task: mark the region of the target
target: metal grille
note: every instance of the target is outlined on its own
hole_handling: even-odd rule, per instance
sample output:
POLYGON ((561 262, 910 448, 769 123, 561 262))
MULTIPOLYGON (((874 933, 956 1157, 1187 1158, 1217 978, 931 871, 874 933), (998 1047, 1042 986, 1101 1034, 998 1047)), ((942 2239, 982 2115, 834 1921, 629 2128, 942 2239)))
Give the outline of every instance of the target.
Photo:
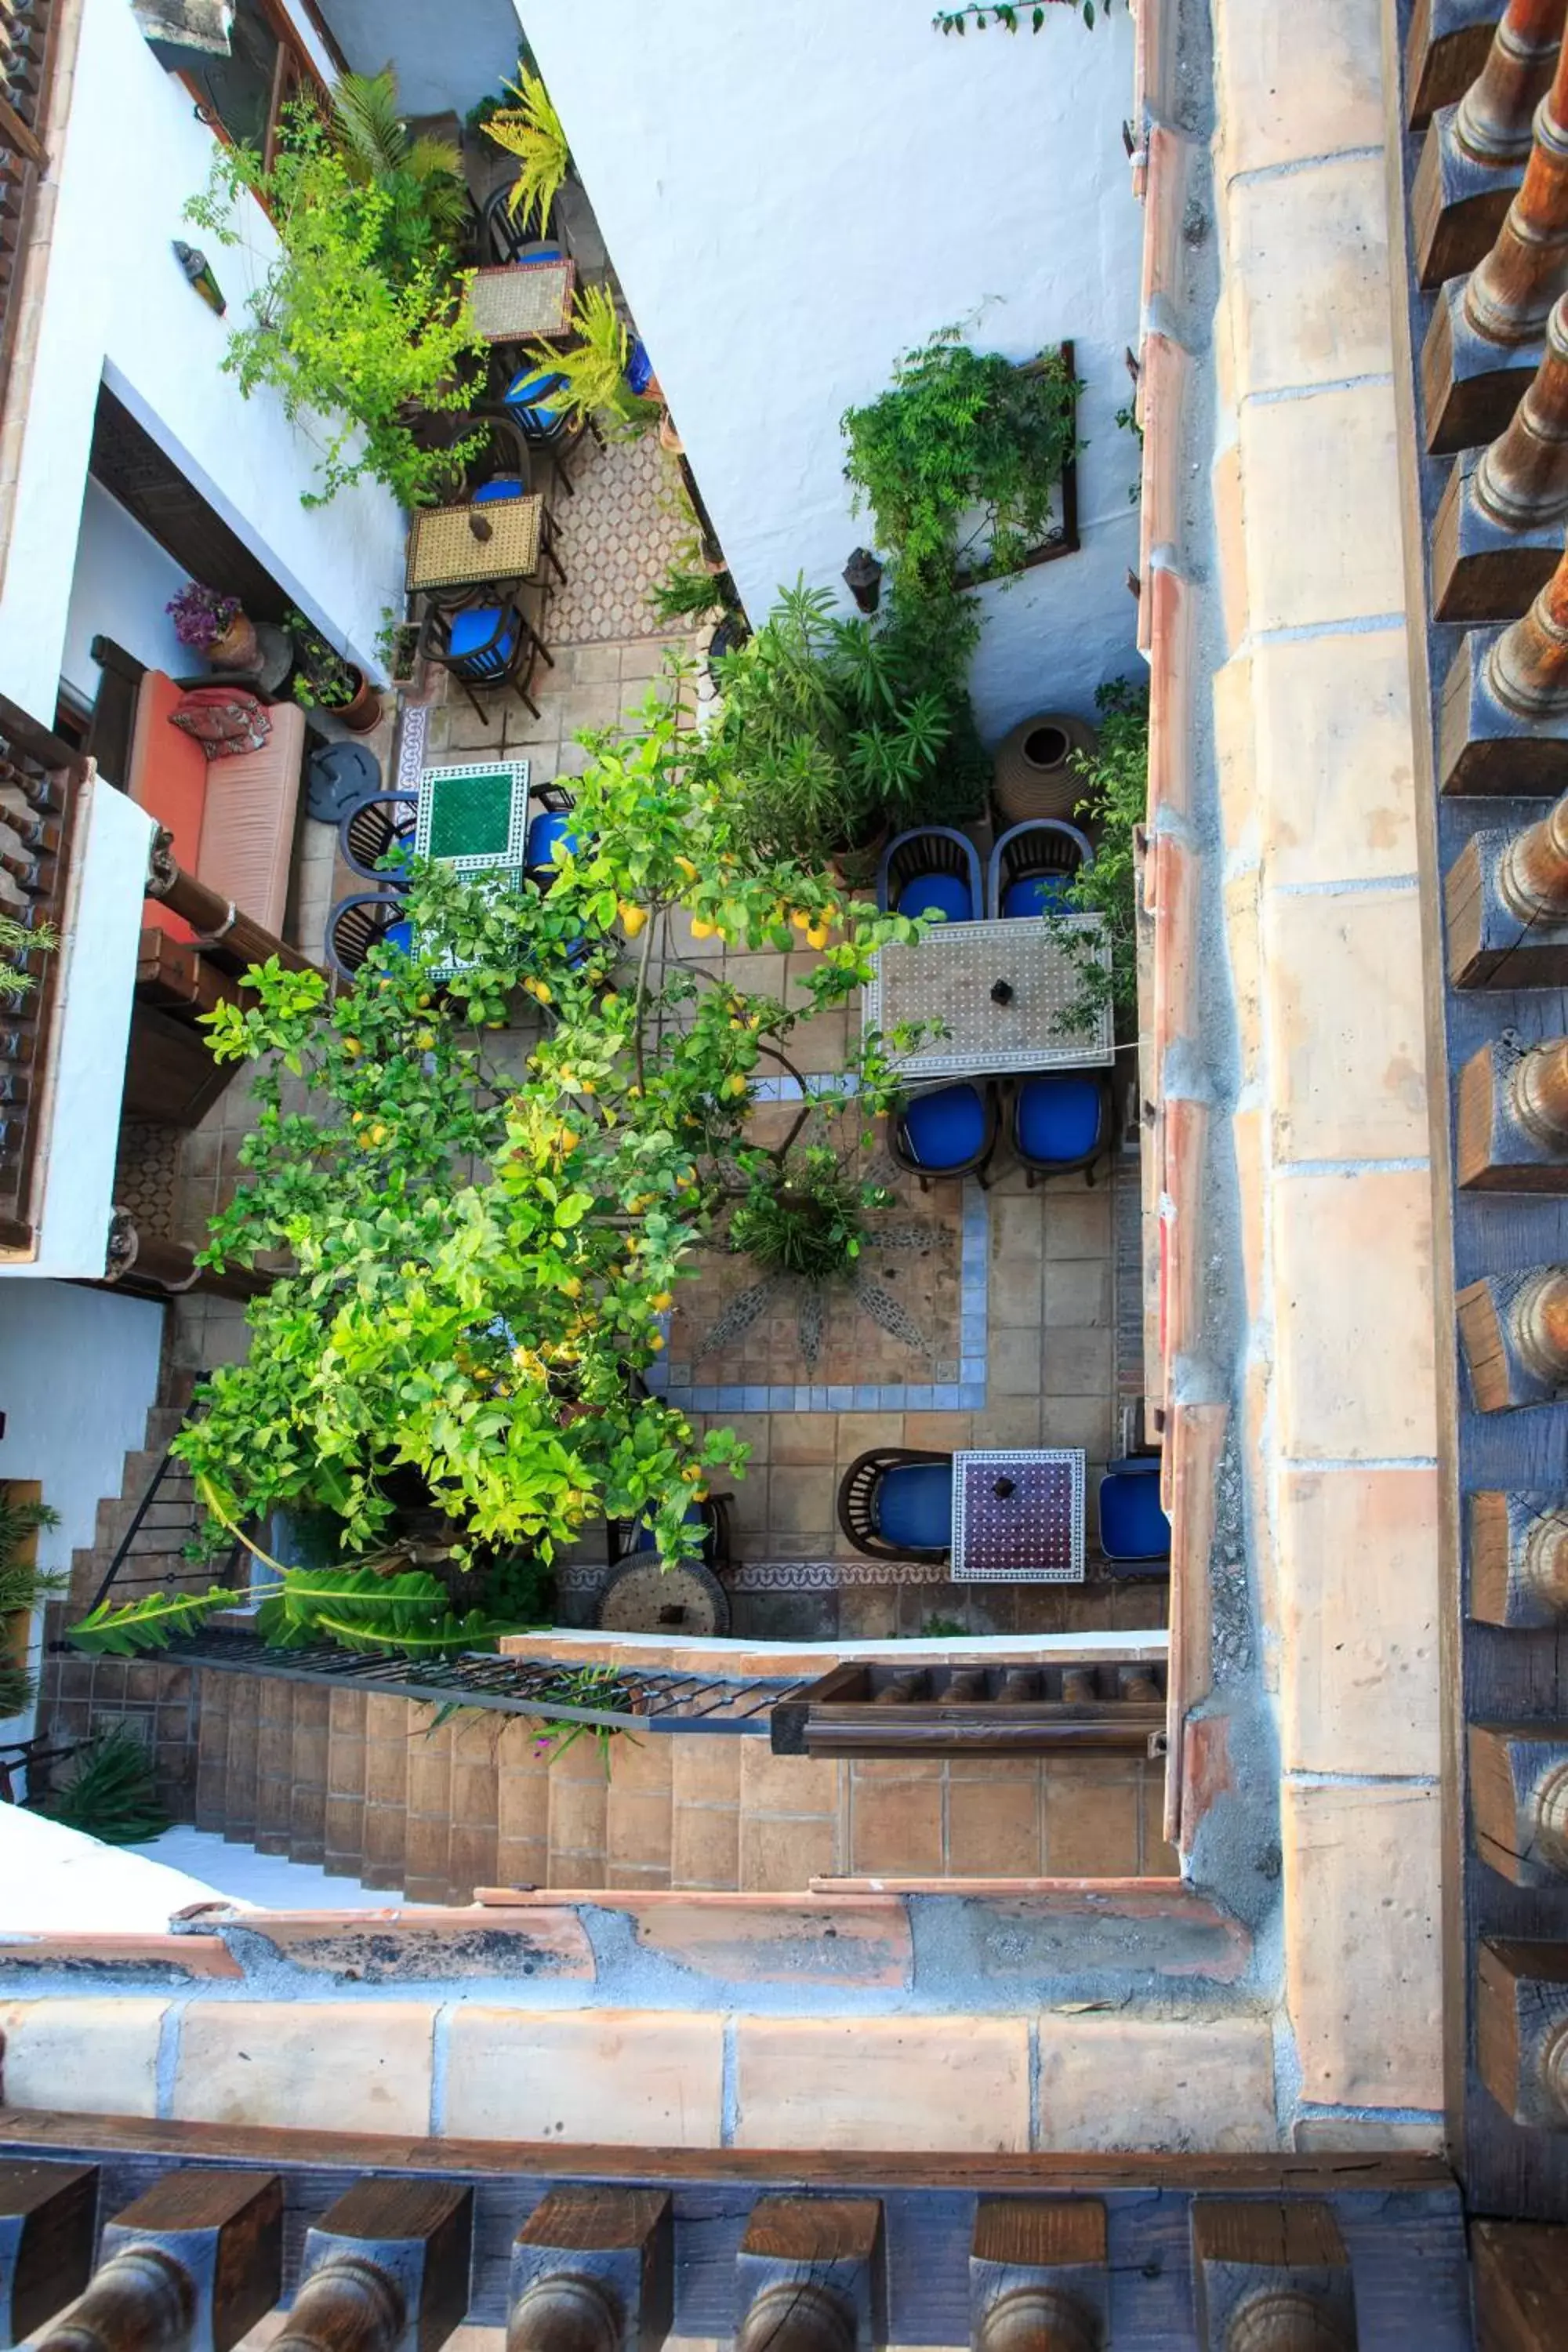
POLYGON ((921 1050, 898 1057, 900 1071, 910 1079, 1005 1074, 1110 1064, 1113 1058, 1113 1013, 1109 1002, 1097 1009, 1086 1028, 1067 1029, 1066 1018, 1082 997, 1084 978, 1077 956, 1109 971, 1110 952, 1100 915, 1088 914, 939 925, 916 946, 890 944, 877 951, 875 976, 863 993, 863 1025, 868 1034, 908 1024, 942 1023, 948 1034, 921 1050), (994 992, 1001 985, 1008 992, 999 1003, 994 992), (1086 942, 1075 950, 1068 940, 1086 942))
POLYGON ((197 1497, 192 1473, 182 1460, 165 1452, 136 1508, 109 1569, 88 1606, 92 1610, 110 1597, 117 1605, 144 1599, 156 1591, 205 1591, 214 1582, 226 1582, 237 1557, 238 1545, 226 1543, 214 1550, 205 1540, 208 1521, 197 1497))
POLYGON ((250 1635, 208 1632, 179 1645, 179 1660, 210 1669, 302 1680, 426 1703, 479 1707, 531 1717, 674 1734, 768 1735, 772 1707, 805 1688, 799 1681, 731 1678, 616 1668, 612 1686, 603 1683, 605 1668, 591 1667, 596 1684, 591 1697, 583 1696, 579 1678, 584 1670, 574 1664, 474 1654, 415 1664, 392 1655, 350 1654, 328 1643, 276 1651, 250 1635))

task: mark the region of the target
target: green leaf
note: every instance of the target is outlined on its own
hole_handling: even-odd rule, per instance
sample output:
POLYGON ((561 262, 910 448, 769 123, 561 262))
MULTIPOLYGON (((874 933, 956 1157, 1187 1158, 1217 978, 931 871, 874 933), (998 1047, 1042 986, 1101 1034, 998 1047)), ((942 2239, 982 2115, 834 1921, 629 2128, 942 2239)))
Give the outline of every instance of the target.
POLYGON ((193 1634, 218 1610, 244 1605, 247 1596, 246 1591, 214 1587, 200 1594, 153 1594, 133 1602, 117 1605, 107 1599, 67 1632, 71 1644, 88 1654, 128 1657, 169 1647, 170 1639, 193 1634))

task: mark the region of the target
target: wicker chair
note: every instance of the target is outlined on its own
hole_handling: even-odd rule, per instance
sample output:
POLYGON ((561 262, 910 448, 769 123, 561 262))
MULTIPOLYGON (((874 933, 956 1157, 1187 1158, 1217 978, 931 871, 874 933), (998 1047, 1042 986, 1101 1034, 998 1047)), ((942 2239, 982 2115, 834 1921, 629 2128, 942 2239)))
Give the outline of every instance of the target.
POLYGON ((1000 1114, 996 1088, 992 1082, 960 1082, 912 1095, 901 1111, 889 1116, 887 1130, 888 1150, 895 1164, 918 1177, 922 1191, 928 1190, 931 1180, 975 1175, 984 1188, 999 1132, 1000 1114))
POLYGON ((1070 909, 1066 892, 1076 872, 1093 863, 1094 851, 1085 833, 1063 820, 1039 819, 1015 825, 1000 836, 992 851, 988 870, 987 910, 991 919, 1033 916, 1070 909))
POLYGON ((1109 1071, 1068 1071, 1022 1078, 1014 1087, 1010 1108, 1010 1143, 1032 1189, 1037 1181, 1083 1170, 1089 1185, 1094 1184, 1094 1165, 1113 1141, 1114 1105, 1109 1071))
POLYGON ((875 1559, 938 1562, 947 1560, 951 1551, 950 1525, 953 1455, 950 1453, 885 1447, 865 1452, 851 1464, 840 1484, 836 1503, 839 1526, 856 1549, 875 1559))
POLYGON ((878 872, 877 895, 879 910, 911 916, 939 912, 949 920, 978 920, 984 910, 983 870, 977 851, 965 835, 952 826, 927 826, 899 835, 884 851, 878 872))
MULTIPOLYGON (((732 1534, 729 1495, 710 1495, 702 1501, 690 1506, 686 1515, 689 1521, 701 1524, 703 1534, 700 1559, 717 1575, 728 1570, 732 1559, 732 1534)), ((606 1526, 609 1563, 613 1567, 637 1553, 655 1549, 653 1532, 646 1521, 610 1520, 606 1526)))
POLYGON ((349 871, 384 888, 402 887, 395 866, 389 874, 382 861, 395 857, 405 862, 413 850, 418 799, 415 793, 379 793, 358 803, 342 821, 339 833, 340 854, 349 871))
POLYGON ((357 893, 339 900, 329 912, 325 930, 325 951, 329 963, 342 975, 351 980, 364 964, 374 949, 383 941, 407 953, 412 949, 412 927, 405 917, 404 898, 394 890, 357 893))
MULTIPOLYGON (((426 659, 448 670, 462 687, 478 717, 487 718, 478 694, 513 689, 536 719, 540 714, 529 688, 537 658, 553 667, 552 656, 523 608, 521 587, 515 584, 503 589, 488 588, 478 591, 478 599, 449 606, 432 601, 423 625, 420 651, 426 659)), ((543 590, 536 590, 542 609, 543 590)))

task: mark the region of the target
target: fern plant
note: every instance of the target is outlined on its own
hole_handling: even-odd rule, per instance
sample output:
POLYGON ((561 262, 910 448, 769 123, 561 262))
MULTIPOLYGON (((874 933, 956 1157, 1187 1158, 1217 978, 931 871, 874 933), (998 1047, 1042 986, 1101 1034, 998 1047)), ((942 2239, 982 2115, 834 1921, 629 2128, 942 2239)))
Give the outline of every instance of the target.
POLYGON ((343 74, 331 95, 332 142, 355 184, 378 188, 389 201, 382 229, 382 259, 392 273, 399 276, 428 260, 437 248, 457 249, 463 240, 470 212, 458 148, 434 136, 412 137, 400 113, 396 74, 390 65, 374 75, 343 74))
POLYGON ((534 215, 540 236, 547 234, 552 206, 571 168, 570 152, 560 119, 541 78, 520 61, 518 79, 502 85, 517 103, 492 110, 482 124, 486 136, 518 160, 519 167, 509 199, 509 215, 525 229, 534 215))
POLYGON ((109 1726, 96 1731, 75 1760, 66 1784, 37 1805, 35 1810, 79 1832, 112 1845, 138 1844, 156 1838, 171 1826, 170 1818, 157 1801, 152 1759, 142 1742, 125 1727, 109 1726))
POLYGON ((557 378, 560 389, 551 392, 551 406, 584 424, 597 416, 621 437, 632 436, 655 427, 661 413, 661 404, 633 393, 626 376, 630 356, 630 334, 606 289, 592 284, 580 289, 574 305, 573 325, 578 341, 569 348, 543 342, 531 346, 528 355, 536 369, 557 378))
MULTIPOLYGON (((38 1570, 33 1559, 20 1556, 36 1530, 58 1525, 58 1513, 43 1502, 14 1500, 9 1489, 0 1489, 0 1641, 4 1641, 7 1620, 28 1619, 40 1601, 62 1591, 67 1581, 63 1576, 38 1570)), ((25 1712, 36 1696, 36 1683, 24 1664, 0 1648, 0 1721, 25 1712)))
POLYGON ((0 915, 0 1000, 14 1003, 36 988, 35 976, 26 969, 24 960, 28 954, 52 952, 58 946, 58 935, 50 925, 40 924, 30 929, 8 916, 0 915))

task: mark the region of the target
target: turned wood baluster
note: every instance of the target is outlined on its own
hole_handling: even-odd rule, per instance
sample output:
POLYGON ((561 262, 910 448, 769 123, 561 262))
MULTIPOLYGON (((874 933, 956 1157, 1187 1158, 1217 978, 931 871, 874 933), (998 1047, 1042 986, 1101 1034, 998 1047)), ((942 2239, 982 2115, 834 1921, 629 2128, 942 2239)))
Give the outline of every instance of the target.
POLYGON ((845 2300, 826 2286, 790 2280, 763 2289, 752 2301, 735 2339, 736 2352, 857 2352, 855 2315, 845 2300))
POLYGON ((1485 665, 1485 684, 1505 709, 1522 719, 1544 719, 1568 711, 1568 556, 1567 552, 1526 614, 1503 633, 1492 647, 1485 665))
POLYGON ((1534 109, 1540 96, 1543 65, 1557 53, 1563 31, 1564 0, 1509 0, 1482 69, 1463 98, 1454 117, 1453 134, 1462 151, 1478 163, 1497 168, 1524 159, 1531 153, 1534 109))
POLYGON ((1545 354, 1508 428, 1485 451, 1476 469, 1473 487, 1476 502, 1488 518, 1508 530, 1527 531, 1552 523, 1568 514, 1568 295, 1555 303, 1547 325, 1545 354))
POLYGON ((1507 907, 1522 922, 1537 921, 1568 913, 1568 793, 1557 800, 1547 816, 1511 837, 1498 866, 1498 890, 1507 907))
POLYGON ((1568 1268, 1553 1266, 1531 1275, 1514 1298, 1510 1319, 1517 1351, 1528 1370, 1542 1380, 1558 1385, 1568 1380, 1568 1268))
POLYGON ((1551 89, 1536 111, 1531 153, 1522 183, 1491 250, 1470 276, 1464 297, 1464 318, 1478 335, 1491 342, 1510 346, 1529 342, 1540 334, 1568 275, 1568 46, 1560 53, 1551 89))
POLYGON ((1101 2336, 1093 2316, 1071 2295, 1045 2287, 1026 2287, 1002 2296, 986 2310, 973 2336, 974 2352, 1099 2352, 1101 2336))
POLYGON ((406 2324, 406 2302, 401 2286, 389 2272, 364 2257, 344 2254, 325 2261, 300 2286, 282 2333, 275 2339, 270 2352, 392 2352, 406 2324))
POLYGON ((1510 1096, 1515 1117, 1531 1136, 1545 1145, 1568 1146, 1568 1036, 1535 1045, 1521 1055, 1511 1076, 1510 1096))
POLYGON ((150 2244, 126 2247, 100 2267, 69 2315, 42 2336, 37 2352, 186 2352, 196 2320, 196 2288, 188 2269, 170 2253, 150 2244))
POLYGON ((589 2275, 561 2273, 541 2280, 526 2291, 513 2307, 507 2335, 507 2352, 622 2352, 624 2336, 622 2305, 612 2289, 589 2275))
POLYGON ((1286 2290, 1264 2292, 1242 2306, 1232 2320, 1225 2339, 1225 2352, 1354 2352, 1355 2332, 1343 2326, 1337 2316, 1310 2294, 1286 2290))

